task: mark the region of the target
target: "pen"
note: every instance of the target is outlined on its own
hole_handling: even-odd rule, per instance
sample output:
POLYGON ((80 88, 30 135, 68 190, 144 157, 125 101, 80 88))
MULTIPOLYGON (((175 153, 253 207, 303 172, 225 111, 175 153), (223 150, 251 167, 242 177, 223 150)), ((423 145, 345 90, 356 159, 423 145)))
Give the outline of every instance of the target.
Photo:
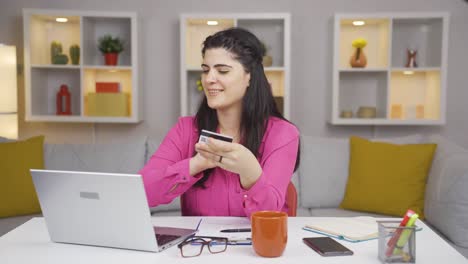
POLYGON ((225 233, 230 233, 245 232, 251 232, 251 228, 238 228, 236 229, 226 229, 219 231, 225 233))
MULTIPOLYGON (((251 238, 247 238, 233 239, 229 238, 227 244, 228 245, 238 246, 241 245, 252 245, 252 241, 251 238)), ((215 242, 211 242, 210 245, 224 245, 224 243, 215 242)))
POLYGON ((195 230, 197 230, 198 232, 199 228, 199 227, 203 219, 202 217, 199 221, 197 226, 195 230))
POLYGON ((229 239, 228 241, 228 245, 252 245, 252 241, 251 238, 245 238, 243 239, 229 239))

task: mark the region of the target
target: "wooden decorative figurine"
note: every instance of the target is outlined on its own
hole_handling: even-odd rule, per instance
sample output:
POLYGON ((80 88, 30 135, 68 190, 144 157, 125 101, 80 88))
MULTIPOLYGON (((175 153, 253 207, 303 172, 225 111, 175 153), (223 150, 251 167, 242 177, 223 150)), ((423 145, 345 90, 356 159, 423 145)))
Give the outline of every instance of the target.
POLYGON ((416 61, 416 59, 417 51, 412 49, 407 49, 407 62, 406 67, 411 68, 413 68, 418 67, 416 61))

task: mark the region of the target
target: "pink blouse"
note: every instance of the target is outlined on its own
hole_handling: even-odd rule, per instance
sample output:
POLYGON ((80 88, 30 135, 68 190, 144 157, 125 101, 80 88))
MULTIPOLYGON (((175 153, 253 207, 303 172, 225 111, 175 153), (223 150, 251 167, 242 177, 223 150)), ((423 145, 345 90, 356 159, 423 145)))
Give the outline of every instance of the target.
POLYGON ((189 216, 249 216, 253 212, 263 210, 274 210, 287 212, 288 208, 285 203, 286 190, 292 176, 296 160, 299 141, 299 132, 295 126, 283 120, 273 117, 269 119, 268 125, 260 146, 258 159, 263 171, 259 179, 250 189, 246 190, 240 185, 239 175, 216 167, 204 184, 206 188, 192 186, 203 176, 203 172, 191 177, 189 173, 189 161, 194 153, 194 146, 198 141, 198 134, 194 117, 182 117, 174 127, 170 130, 161 144, 145 166, 138 172, 142 175, 147 198, 151 207, 169 203, 175 198, 181 195, 182 214, 189 216), (173 188, 177 183, 177 188, 173 188))

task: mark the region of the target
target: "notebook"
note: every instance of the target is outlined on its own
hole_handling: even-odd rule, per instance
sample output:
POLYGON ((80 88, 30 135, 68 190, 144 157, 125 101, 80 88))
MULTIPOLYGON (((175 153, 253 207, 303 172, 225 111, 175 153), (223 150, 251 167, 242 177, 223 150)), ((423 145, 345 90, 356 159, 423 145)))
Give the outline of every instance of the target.
POLYGON ((309 231, 350 242, 359 242, 378 238, 378 225, 374 217, 364 216, 359 216, 357 217, 339 217, 335 218, 321 217, 314 218, 302 229, 309 231))
POLYGON ((196 229, 167 227, 154 227, 151 222, 151 216, 141 176, 137 174, 123 174, 68 171, 30 170, 51 240, 56 242, 120 248, 156 252, 161 251, 180 242, 197 231, 196 229))

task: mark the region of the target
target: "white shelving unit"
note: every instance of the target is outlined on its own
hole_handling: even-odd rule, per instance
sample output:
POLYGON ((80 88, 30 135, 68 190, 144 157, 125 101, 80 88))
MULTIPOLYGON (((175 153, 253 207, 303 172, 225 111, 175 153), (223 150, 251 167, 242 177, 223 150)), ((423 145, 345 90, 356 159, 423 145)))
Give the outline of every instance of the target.
POLYGON ((365 14, 335 14, 334 29, 333 86, 332 99, 332 106, 330 123, 336 125, 441 125, 445 124, 446 102, 446 88, 449 13, 387 13, 365 14), (367 39, 367 45, 363 50, 367 58, 367 65, 363 68, 352 68, 349 61, 355 50, 351 44, 353 40, 359 38, 367 39), (357 118, 357 112, 360 106, 376 108, 376 118, 357 118), (417 67, 406 68, 408 49, 417 50, 416 60, 417 67), (353 117, 348 118, 341 117, 342 111, 353 111, 353 117), (363 21, 364 25, 359 26, 353 25, 354 21, 363 21))
POLYGON ((198 91, 196 82, 201 78, 201 66, 202 60, 201 53, 202 43, 206 37, 218 31, 232 27, 242 27, 254 33, 267 47, 267 55, 272 56, 272 66, 265 66, 265 73, 272 87, 272 91, 280 110, 286 118, 289 118, 290 112, 290 19, 290 15, 286 13, 243 13, 241 14, 182 14, 180 17, 180 37, 181 43, 180 47, 181 61, 180 78, 181 96, 180 98, 182 115, 194 115, 204 95, 202 91, 198 91), (218 25, 208 25, 207 21, 216 21, 218 25))
MULTIPOLYGON (((23 9, 24 46, 25 83, 26 109, 25 120, 43 122, 85 122, 108 123, 136 123, 141 121, 141 99, 142 94, 138 76, 137 23, 136 12, 106 12, 41 9, 23 9), (89 114, 88 97, 90 93, 95 93, 96 82, 120 82, 120 91, 127 100, 122 105, 126 112, 115 116, 106 114, 101 115, 89 114), (110 34, 123 40, 124 50, 120 53, 117 66, 105 66, 104 58, 98 49, 98 39, 106 34, 110 34), (56 115, 56 95, 62 84, 67 85, 71 95, 72 115, 56 115), (63 53, 69 57, 68 65, 51 64, 51 44, 54 40, 62 43, 63 53), (80 45, 80 60, 78 65, 72 65, 69 52, 69 47, 74 44, 80 45), (68 22, 59 23, 55 20, 59 18, 68 18, 68 22)), ((107 101, 111 107, 113 101, 107 101)))

